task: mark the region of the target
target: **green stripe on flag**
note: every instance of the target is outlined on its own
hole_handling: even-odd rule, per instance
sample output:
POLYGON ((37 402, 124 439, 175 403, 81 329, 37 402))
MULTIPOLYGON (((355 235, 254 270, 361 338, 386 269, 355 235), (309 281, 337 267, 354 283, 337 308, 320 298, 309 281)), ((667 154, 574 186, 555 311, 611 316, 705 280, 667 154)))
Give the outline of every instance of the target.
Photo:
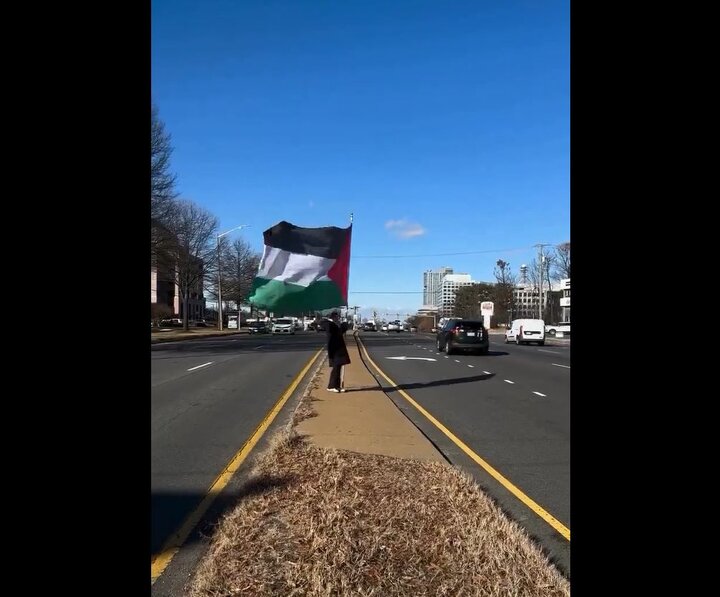
POLYGON ((298 315, 305 312, 329 309, 344 306, 345 302, 337 285, 331 281, 320 281, 307 286, 303 286, 276 280, 272 280, 256 277, 253 282, 252 292, 249 301, 255 306, 273 311, 277 315, 298 315))

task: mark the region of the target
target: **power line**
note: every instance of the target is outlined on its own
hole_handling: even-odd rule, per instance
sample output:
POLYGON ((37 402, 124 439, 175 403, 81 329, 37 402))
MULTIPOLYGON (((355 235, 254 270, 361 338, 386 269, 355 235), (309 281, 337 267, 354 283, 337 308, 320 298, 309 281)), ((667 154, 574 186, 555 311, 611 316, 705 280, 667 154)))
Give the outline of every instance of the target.
POLYGON ((496 249, 477 251, 446 253, 423 254, 407 255, 352 255, 350 259, 359 259, 363 258, 374 259, 401 258, 413 258, 436 257, 450 256, 469 255, 493 253, 504 253, 529 250, 533 249, 535 246, 526 246, 528 247, 523 247, 507 249, 496 249))

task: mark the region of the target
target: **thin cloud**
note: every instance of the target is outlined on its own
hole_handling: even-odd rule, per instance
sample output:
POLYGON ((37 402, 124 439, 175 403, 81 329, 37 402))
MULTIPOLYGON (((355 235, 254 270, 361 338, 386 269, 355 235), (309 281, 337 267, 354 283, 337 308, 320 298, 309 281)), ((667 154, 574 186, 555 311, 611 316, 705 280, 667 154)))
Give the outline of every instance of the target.
POLYGON ((412 222, 405 219, 400 219, 398 220, 390 220, 385 223, 385 228, 392 234, 398 238, 406 239, 424 235, 426 232, 422 225, 415 222, 412 222))
POLYGON ((310 200, 308 204, 309 207, 312 208, 316 205, 315 204, 313 200, 310 200))

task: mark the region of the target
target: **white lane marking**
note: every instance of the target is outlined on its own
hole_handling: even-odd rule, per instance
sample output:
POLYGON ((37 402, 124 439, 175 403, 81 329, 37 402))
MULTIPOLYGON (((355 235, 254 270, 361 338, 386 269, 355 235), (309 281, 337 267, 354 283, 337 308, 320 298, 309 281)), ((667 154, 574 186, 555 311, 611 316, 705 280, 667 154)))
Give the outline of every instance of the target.
POLYGON ((542 352, 554 354, 561 354, 560 352, 556 351, 547 350, 543 349, 537 349, 538 352, 542 352))
POLYGON ((209 362, 198 366, 187 369, 187 371, 191 371, 207 366, 212 364, 214 362, 209 362))
POLYGON ((455 362, 460 363, 460 361, 456 359, 455 358, 455 362))
POLYGON ((533 393, 537 395, 542 397, 546 397, 546 395, 536 391, 533 391, 533 393))
POLYGON ((255 346, 255 350, 257 350, 266 346, 268 345, 261 345, 256 347, 255 346))
POLYGON ((510 384, 513 384, 516 383, 510 380, 505 379, 504 381, 510 384))
POLYGON ((572 367, 560 364, 552 363, 552 365, 565 368, 570 368, 572 367))
POLYGON ((434 353, 438 355, 442 353, 439 352, 434 353))
POLYGON ((474 365, 468 365, 468 367, 473 368, 474 368, 474 365))
POLYGON ((488 371, 483 371, 484 374, 488 374, 488 375, 492 373, 488 371))

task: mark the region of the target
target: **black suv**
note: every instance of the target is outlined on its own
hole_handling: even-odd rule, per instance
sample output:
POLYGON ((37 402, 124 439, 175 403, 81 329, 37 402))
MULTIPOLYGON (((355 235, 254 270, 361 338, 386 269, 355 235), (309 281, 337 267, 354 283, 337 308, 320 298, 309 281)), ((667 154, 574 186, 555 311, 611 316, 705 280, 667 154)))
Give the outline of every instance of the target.
POLYGON ((450 318, 437 333, 437 349, 439 352, 446 351, 448 355, 456 351, 471 351, 481 354, 487 354, 489 349, 489 339, 487 331, 480 320, 469 320, 457 318, 450 318))
POLYGON ((248 324, 248 330, 250 334, 261 333, 268 333, 269 331, 266 321, 258 321, 256 322, 252 322, 248 324))

